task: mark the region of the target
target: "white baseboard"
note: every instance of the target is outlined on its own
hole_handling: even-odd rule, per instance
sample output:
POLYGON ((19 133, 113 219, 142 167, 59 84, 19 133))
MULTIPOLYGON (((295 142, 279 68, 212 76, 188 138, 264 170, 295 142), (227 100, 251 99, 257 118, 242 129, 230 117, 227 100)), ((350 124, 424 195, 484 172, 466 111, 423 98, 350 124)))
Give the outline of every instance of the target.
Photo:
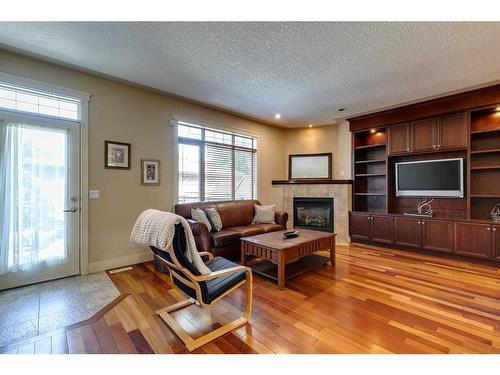
POLYGON ((149 251, 145 252, 122 257, 108 259, 89 263, 88 271, 91 273, 99 272, 115 268, 127 266, 134 264, 145 262, 153 260, 153 253, 149 251))

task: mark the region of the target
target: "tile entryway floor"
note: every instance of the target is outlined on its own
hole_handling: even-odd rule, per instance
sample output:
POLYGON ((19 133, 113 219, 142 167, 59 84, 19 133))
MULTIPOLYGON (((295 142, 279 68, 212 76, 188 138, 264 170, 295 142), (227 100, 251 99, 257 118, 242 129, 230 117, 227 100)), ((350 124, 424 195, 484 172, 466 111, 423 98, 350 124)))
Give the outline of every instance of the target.
POLYGON ((118 290, 105 272, 82 276, 78 276, 61 279, 0 292, 0 346, 6 345, 51 331, 88 319, 120 295, 118 290))

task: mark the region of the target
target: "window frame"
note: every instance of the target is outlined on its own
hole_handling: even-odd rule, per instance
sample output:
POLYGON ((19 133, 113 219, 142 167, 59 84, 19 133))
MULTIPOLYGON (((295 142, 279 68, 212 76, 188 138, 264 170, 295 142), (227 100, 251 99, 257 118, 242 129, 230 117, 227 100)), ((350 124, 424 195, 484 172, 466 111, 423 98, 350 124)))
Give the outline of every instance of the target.
POLYGON ((179 144, 195 145, 199 147, 199 201, 206 202, 206 184, 205 163, 206 145, 212 145, 230 149, 232 153, 233 166, 231 172, 232 176, 231 181, 231 200, 236 200, 236 179, 235 152, 237 150, 248 152, 253 155, 251 168, 253 176, 252 175, 251 199, 258 199, 258 193, 257 178, 258 172, 257 167, 258 147, 257 149, 258 140, 255 136, 219 129, 212 127, 194 124, 186 121, 175 121, 176 135, 175 139, 176 149, 176 177, 177 185, 175 201, 179 204, 190 203, 180 200, 179 191, 179 178, 180 174, 179 165, 179 144), (225 134, 231 136, 231 144, 212 141, 206 141, 206 131, 225 134), (201 133, 200 139, 185 137, 179 135, 179 126, 183 126, 200 129, 201 133), (241 146, 235 144, 236 137, 248 138, 252 140, 252 148, 241 146))

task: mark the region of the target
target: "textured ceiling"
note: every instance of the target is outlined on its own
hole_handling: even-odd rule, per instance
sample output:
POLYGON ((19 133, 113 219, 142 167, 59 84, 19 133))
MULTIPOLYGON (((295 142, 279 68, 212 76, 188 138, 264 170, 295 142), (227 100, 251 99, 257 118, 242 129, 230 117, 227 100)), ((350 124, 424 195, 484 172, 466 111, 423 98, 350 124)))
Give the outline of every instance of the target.
POLYGON ((342 23, 338 22, 298 23, 291 22, 195 23, 140 23, 86 22, 80 23, 0 22, 0 44, 108 75, 285 126, 298 126, 310 123, 326 124, 338 119, 494 81, 500 80, 500 23, 342 23), (274 113, 282 113, 279 121, 274 119, 274 113))

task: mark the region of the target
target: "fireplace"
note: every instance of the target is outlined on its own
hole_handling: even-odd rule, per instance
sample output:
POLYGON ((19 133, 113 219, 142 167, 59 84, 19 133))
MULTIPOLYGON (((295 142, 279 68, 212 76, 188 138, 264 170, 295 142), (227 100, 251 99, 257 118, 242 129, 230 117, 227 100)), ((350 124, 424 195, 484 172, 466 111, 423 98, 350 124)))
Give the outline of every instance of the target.
POLYGON ((328 232, 334 232, 334 216, 333 198, 321 198, 299 197, 293 197, 293 210, 294 228, 304 228, 328 232))

